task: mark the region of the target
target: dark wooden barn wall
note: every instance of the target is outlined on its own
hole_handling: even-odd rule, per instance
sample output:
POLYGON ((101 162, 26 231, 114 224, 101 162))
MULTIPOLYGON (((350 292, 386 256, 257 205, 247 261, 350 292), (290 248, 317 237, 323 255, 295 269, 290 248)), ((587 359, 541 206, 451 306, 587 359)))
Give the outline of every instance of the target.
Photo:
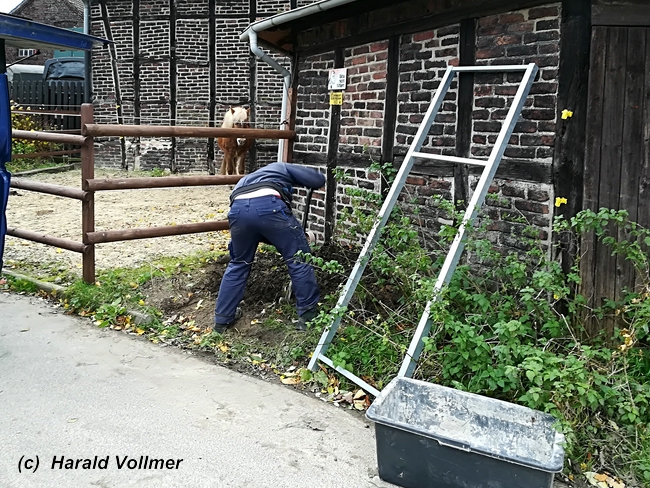
MULTIPOLYGON (((646 227, 650 225, 650 148, 647 136, 650 130, 650 27, 615 27, 595 26, 593 30, 592 39, 588 121, 585 166, 585 208, 596 211, 601 207, 628 210, 631 219, 646 227)), ((621 299, 625 289, 633 289, 635 282, 635 275, 630 263, 621 258, 611 255, 611 249, 596 241, 592 234, 583 240, 582 247, 586 252, 581 265, 583 288, 594 306, 602 306, 607 299, 621 299)), ((601 327, 611 333, 614 326, 613 316, 600 323, 589 324, 593 332, 601 327)), ((615 228, 610 226, 609 231, 614 232, 615 228)))

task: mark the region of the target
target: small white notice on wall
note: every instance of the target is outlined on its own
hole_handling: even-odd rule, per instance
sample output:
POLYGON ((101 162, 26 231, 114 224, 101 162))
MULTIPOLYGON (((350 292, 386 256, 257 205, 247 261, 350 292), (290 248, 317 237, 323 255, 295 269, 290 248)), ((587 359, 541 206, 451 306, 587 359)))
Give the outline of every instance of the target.
POLYGON ((329 69, 328 90, 345 90, 346 86, 347 78, 347 68, 340 68, 336 69, 329 69))

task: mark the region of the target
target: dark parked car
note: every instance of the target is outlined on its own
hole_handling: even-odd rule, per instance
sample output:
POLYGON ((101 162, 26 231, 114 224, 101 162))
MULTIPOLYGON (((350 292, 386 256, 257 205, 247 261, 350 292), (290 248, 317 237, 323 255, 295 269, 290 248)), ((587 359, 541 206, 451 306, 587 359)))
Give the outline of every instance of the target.
POLYGON ((71 57, 69 58, 55 58, 47 60, 44 64, 43 79, 47 81, 83 81, 85 78, 85 64, 83 58, 75 57, 71 57))

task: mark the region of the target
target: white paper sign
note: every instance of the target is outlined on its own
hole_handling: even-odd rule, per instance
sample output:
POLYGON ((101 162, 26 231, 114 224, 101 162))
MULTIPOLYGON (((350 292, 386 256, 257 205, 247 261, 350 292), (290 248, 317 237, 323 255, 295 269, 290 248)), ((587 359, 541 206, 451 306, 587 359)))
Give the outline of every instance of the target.
POLYGON ((329 69, 328 90, 345 90, 347 81, 347 68, 340 68, 336 69, 329 69))

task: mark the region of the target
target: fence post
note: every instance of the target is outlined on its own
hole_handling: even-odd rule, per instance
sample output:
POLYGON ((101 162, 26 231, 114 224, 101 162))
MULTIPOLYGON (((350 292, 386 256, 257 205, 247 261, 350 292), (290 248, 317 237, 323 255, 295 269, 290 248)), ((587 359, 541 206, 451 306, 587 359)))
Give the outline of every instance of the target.
MULTIPOLYGON (((82 255, 83 273, 83 278, 84 282, 91 284, 95 282, 95 245, 88 242, 88 233, 95 232, 94 192, 90 191, 88 199, 82 202, 82 241, 86 246, 82 255)), ((85 141, 82 146, 81 161, 81 169, 82 189, 84 180, 89 179, 94 179, 94 137, 90 136, 86 136, 85 141)), ((81 105, 81 121, 82 133, 85 124, 94 124, 93 105, 89 103, 85 103, 81 105)))

